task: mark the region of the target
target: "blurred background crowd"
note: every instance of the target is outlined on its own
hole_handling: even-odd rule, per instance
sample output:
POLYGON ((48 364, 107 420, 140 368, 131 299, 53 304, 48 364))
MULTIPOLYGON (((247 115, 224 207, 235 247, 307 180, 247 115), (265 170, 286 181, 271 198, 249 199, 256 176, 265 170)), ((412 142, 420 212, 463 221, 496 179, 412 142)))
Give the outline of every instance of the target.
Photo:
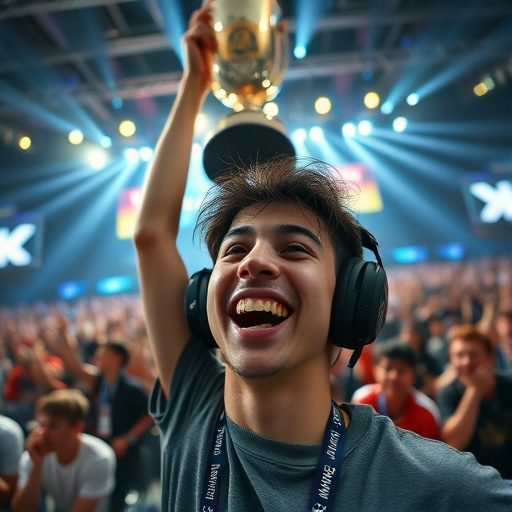
MULTIPOLYGON (((426 424, 422 411, 413 410, 410 424, 400 424, 406 419, 399 403, 400 385, 410 394, 412 388, 426 398, 413 400, 420 409, 427 408, 434 428, 428 432, 419 430, 419 434, 438 439, 443 438, 442 428, 450 413, 444 414, 439 398, 444 388, 461 378, 450 358, 450 333, 458 326, 469 326, 491 342, 493 374, 504 375, 512 383, 512 259, 508 257, 488 257, 483 259, 443 263, 425 263, 387 269, 389 284, 389 308, 385 325, 377 341, 366 348, 353 372, 346 367, 350 353, 343 354, 332 370, 332 391, 334 400, 373 404, 379 412, 389 415, 397 425, 414 430, 417 423, 426 424), (374 393, 374 403, 367 397, 371 386, 381 386, 374 393), (412 380, 402 379, 410 367, 412 380), (407 349, 396 351, 397 344, 407 349)), ((34 426, 34 406, 38 398, 54 390, 76 388, 82 390, 93 404, 101 400, 101 388, 95 385, 95 379, 108 381, 111 375, 124 375, 147 399, 156 374, 146 337, 145 325, 139 295, 119 295, 82 297, 73 301, 40 302, 0 308, 0 414, 14 419, 27 435, 34 426)), ((143 410, 127 420, 118 434, 124 434, 138 422, 135 462, 132 468, 132 477, 123 495, 127 507, 134 503, 159 502, 149 494, 159 483, 159 433, 143 410)), ((509 415, 505 419, 505 448, 512 461, 512 394, 507 401, 497 405, 509 415)), ((94 405, 85 431, 100 436, 94 405)), ((123 407, 136 410, 136 399, 130 397, 123 407)), ((507 479, 512 478, 509 466, 502 474, 507 479)), ((116 415, 126 416, 127 410, 116 415)))

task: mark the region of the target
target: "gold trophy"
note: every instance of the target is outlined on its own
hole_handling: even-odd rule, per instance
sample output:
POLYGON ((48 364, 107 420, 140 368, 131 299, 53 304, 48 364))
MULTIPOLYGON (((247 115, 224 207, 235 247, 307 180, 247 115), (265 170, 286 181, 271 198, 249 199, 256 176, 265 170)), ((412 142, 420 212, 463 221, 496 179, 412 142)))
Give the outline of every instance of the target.
POLYGON ((276 117, 268 118, 263 111, 263 106, 278 94, 288 63, 288 37, 286 24, 281 18, 281 10, 276 0, 213 0, 214 26, 218 43, 218 50, 215 57, 212 90, 216 98, 235 111, 218 121, 213 135, 204 147, 203 164, 207 175, 212 179, 234 164, 244 164, 264 160, 280 155, 295 155, 294 147, 286 135, 283 125, 276 117))

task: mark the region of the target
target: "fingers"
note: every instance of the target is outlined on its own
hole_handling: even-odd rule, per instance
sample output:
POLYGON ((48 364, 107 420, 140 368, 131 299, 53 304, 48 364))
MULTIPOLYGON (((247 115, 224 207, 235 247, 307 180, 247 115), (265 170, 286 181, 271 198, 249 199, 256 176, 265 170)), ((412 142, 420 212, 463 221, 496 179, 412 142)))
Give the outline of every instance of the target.
POLYGON ((191 16, 188 25, 189 29, 194 27, 198 23, 204 23, 211 27, 213 22, 213 8, 211 5, 211 0, 206 5, 194 11, 191 16))
POLYGON ((207 47, 215 51, 217 44, 215 33, 213 29, 213 10, 212 1, 208 0, 202 8, 195 11, 192 13, 189 23, 189 27, 186 36, 192 37, 198 41, 204 41, 207 47))
POLYGON ((29 453, 39 452, 44 442, 44 431, 41 427, 37 427, 28 435, 26 442, 26 448, 29 453))

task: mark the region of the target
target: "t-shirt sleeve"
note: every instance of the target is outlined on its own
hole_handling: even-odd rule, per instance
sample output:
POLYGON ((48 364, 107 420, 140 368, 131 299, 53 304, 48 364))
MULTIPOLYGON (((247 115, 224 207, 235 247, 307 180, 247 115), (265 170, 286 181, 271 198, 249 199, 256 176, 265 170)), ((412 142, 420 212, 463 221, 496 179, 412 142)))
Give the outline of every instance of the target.
POLYGON ((14 475, 18 473, 18 470, 21 456, 24 450, 24 436, 20 426, 19 431, 13 426, 11 427, 6 427, 4 431, 0 426, 0 475, 14 475))
POLYGON ((20 459, 18 469, 18 482, 17 486, 21 488, 25 486, 28 480, 28 477, 31 465, 31 460, 29 455, 27 451, 24 451, 20 459))
POLYGON ((113 451, 109 450, 104 455, 93 462, 89 465, 84 473, 82 481, 77 496, 89 498, 97 498, 105 496, 111 493, 115 485, 115 471, 116 459, 113 451))
POLYGON ((186 417, 191 416, 205 408, 205 402, 208 402, 218 395, 223 386, 224 370, 223 365, 212 351, 207 349, 201 340, 191 338, 187 344, 178 361, 171 384, 167 400, 158 380, 156 382, 149 399, 149 410, 158 425, 164 427, 179 415, 179 423, 185 424, 186 417))

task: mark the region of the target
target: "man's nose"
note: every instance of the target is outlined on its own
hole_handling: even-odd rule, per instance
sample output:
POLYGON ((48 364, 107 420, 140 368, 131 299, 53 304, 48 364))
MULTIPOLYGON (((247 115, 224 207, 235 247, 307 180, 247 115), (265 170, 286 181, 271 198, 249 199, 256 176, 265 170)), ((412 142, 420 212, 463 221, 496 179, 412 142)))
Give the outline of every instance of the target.
POLYGON ((278 276, 280 271, 277 256, 274 251, 269 248, 267 244, 261 243, 257 243, 243 259, 240 263, 238 270, 238 277, 246 279, 262 279, 260 278, 272 279, 278 276))

